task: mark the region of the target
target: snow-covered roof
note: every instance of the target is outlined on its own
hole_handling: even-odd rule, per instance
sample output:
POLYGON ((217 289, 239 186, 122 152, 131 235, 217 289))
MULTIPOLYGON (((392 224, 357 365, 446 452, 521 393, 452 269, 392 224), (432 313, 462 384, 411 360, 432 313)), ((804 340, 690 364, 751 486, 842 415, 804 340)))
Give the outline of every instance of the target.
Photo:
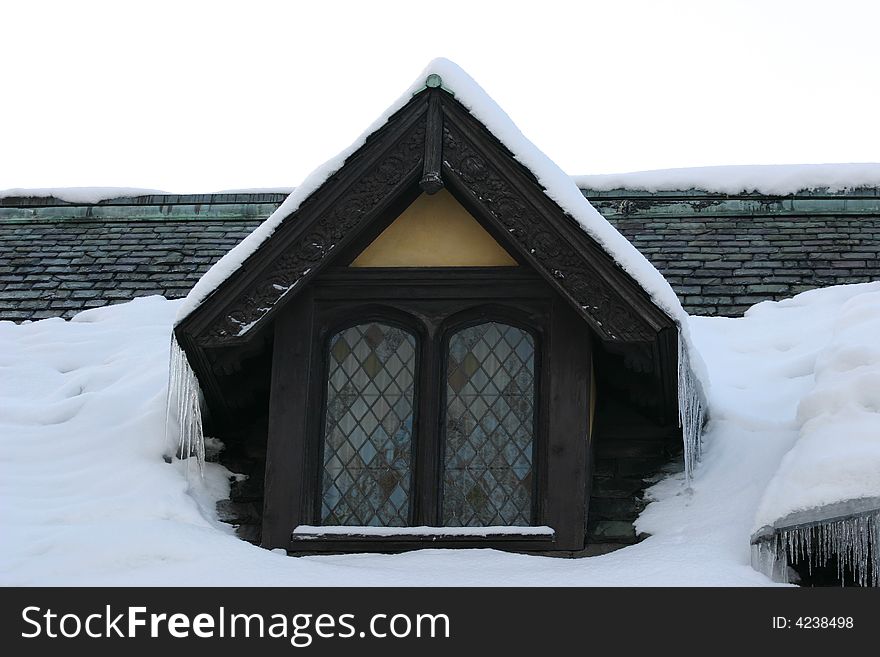
POLYGON ((0 198, 53 198, 70 203, 79 203, 92 204, 114 199, 166 194, 166 192, 158 190, 130 187, 58 187, 56 188, 13 188, 0 190, 0 198))
POLYGON ((733 194, 753 192, 770 195, 785 195, 808 190, 822 190, 832 192, 880 185, 880 163, 843 163, 835 164, 745 165, 718 166, 653 170, 611 174, 578 175, 573 178, 580 188, 596 191, 608 191, 618 189, 647 191, 652 192, 697 190, 716 193, 733 194))
POLYGON ((305 180, 270 217, 249 236, 216 263, 196 284, 180 308, 178 322, 190 314, 258 249, 293 212, 333 174, 340 169, 348 157, 364 144, 367 138, 386 123, 389 118, 409 101, 413 95, 423 89, 427 78, 432 75, 439 75, 444 89, 452 94, 474 116, 538 179, 548 197, 574 218, 580 225, 649 295, 658 307, 681 325, 686 315, 675 293, 664 278, 639 251, 590 205, 571 178, 524 136, 508 116, 473 79, 453 62, 440 58, 432 61, 401 96, 350 146, 312 172, 305 180))
POLYGON ((285 194, 289 195, 295 191, 295 189, 292 185, 287 187, 268 187, 246 188, 237 188, 220 190, 212 193, 216 194, 285 194))
MULTIPOLYGON (((654 192, 693 191, 727 194, 752 193, 771 195, 787 195, 799 192, 822 191, 833 193, 849 190, 880 187, 880 163, 830 163, 826 164, 752 165, 731 165, 662 169, 630 172, 575 175, 570 177, 580 189, 596 192, 623 190, 654 192)), ((168 195, 169 193, 154 189, 131 187, 54 187, 50 188, 13 188, 0 190, 0 198, 54 198, 70 203, 92 204, 114 199, 153 195, 168 195)), ((206 192, 212 194, 252 194, 281 193, 290 195, 297 190, 294 186, 278 187, 237 188, 206 192)), ((370 133, 381 126, 376 123, 371 126, 370 133)), ((350 147, 345 152, 347 156, 357 148, 350 147)), ((205 192, 187 192, 183 194, 205 194, 205 192)), ((339 156, 330 161, 338 162, 339 156)))
MULTIPOLYGON (((66 204, 62 207, 50 199, 0 199, 0 260, 7 266, 0 273, 0 317, 17 321, 55 316, 71 317, 81 310, 115 300, 158 293, 172 299, 185 296, 206 269, 245 237, 284 201, 289 193, 248 193, 165 195, 115 200, 99 204, 66 204), (149 225, 162 230, 142 230, 149 225), (76 296, 66 291, 77 288, 76 296), (57 276, 63 266, 63 279, 57 276)), ((689 314, 737 316, 760 300, 787 298, 809 287, 860 282, 879 272, 869 254, 880 249, 880 190, 852 195, 847 192, 800 199, 714 201, 705 211, 694 200, 697 194, 671 195, 636 192, 639 207, 627 208, 616 194, 592 196, 591 204, 605 216, 667 277, 689 314), (786 252, 784 261, 769 256, 777 252, 786 252)))
POLYGON ((844 481, 847 468, 863 467, 869 475, 880 470, 876 450, 853 453, 851 441, 880 436, 874 384, 868 391, 854 390, 844 381, 876 371, 876 347, 867 339, 880 310, 880 282, 812 291, 783 302, 763 302, 742 318, 691 318, 695 340, 708 365, 715 418, 706 437, 711 454, 696 471, 692 492, 686 494, 682 475, 671 475, 650 490, 650 503, 635 524, 650 536, 640 543, 596 559, 562 559, 485 550, 429 550, 398 555, 343 555, 326 562, 282 557, 239 540, 216 518, 215 501, 228 497, 230 472, 216 463, 207 463, 204 480, 193 471, 187 481, 187 462, 163 463, 168 334, 180 302, 153 297, 81 313, 72 322, 53 319, 20 325, 0 321, 0 357, 9 375, 0 379, 0 499, 17 501, 0 507, 5 540, 0 541, 0 585, 156 585, 370 585, 394 582, 412 586, 448 585, 769 585, 771 581, 749 567, 749 536, 755 520, 778 497, 770 518, 787 510, 795 499, 772 483, 789 472, 811 422, 852 429, 849 419, 860 421, 859 436, 828 432, 816 442, 828 459, 810 458, 808 479, 856 496, 870 491, 850 488, 863 478, 844 481))
POLYGON ((0 199, 32 199, 36 198, 45 199, 53 198, 72 204, 96 204, 105 201, 151 196, 183 197, 188 196, 252 195, 269 194, 291 194, 294 190, 294 186, 286 187, 267 187, 227 189, 209 192, 194 192, 179 194, 153 189, 132 187, 65 187, 43 188, 13 188, 0 190, 0 199))
MULTIPOLYGON (((748 567, 748 535, 742 519, 754 515, 754 495, 745 498, 727 493, 727 480, 708 477, 692 496, 684 495, 682 477, 673 477, 657 492, 640 528, 654 534, 643 542, 596 559, 564 559, 487 550, 424 550, 397 555, 375 554, 342 555, 328 559, 293 559, 251 545, 234 536, 231 526, 218 522, 215 502, 228 498, 231 473, 217 462, 206 463, 203 479, 189 460, 164 463, 165 388, 168 382, 168 336, 180 302, 150 296, 120 305, 85 311, 69 322, 56 318, 21 325, 0 321, 0 358, 6 375, 0 378, 0 490, 3 539, 0 543, 0 585, 144 585, 259 586, 404 585, 414 586, 731 585, 769 585, 771 581, 748 567)), ((723 472, 740 454, 730 454, 725 463, 710 462, 707 466, 723 472)))
POLYGON ((833 552, 865 582, 869 574, 867 545, 873 543, 875 564, 880 535, 868 530, 880 517, 880 352, 875 343, 880 324, 880 281, 812 290, 779 302, 766 301, 752 307, 743 318, 691 318, 695 343, 707 363, 710 377, 709 400, 715 418, 704 437, 713 454, 695 472, 696 498, 712 487, 751 506, 752 512, 739 518, 740 530, 754 541, 753 566, 784 581, 787 577, 786 558, 810 554, 813 560, 833 552))

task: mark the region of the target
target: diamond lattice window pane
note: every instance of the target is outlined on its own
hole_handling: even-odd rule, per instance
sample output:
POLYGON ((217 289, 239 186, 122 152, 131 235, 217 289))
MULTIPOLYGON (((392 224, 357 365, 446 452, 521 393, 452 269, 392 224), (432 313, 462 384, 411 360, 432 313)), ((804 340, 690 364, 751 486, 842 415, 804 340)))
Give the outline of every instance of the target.
POLYGON ((330 340, 323 457, 321 523, 327 525, 406 526, 409 522, 416 344, 414 336, 399 328, 375 323, 354 326, 337 334, 330 340))
POLYGON ((529 525, 531 521, 532 498, 535 385, 535 346, 533 337, 527 332, 512 326, 491 322, 463 329, 449 339, 447 370, 443 510, 443 523, 447 526, 529 525))

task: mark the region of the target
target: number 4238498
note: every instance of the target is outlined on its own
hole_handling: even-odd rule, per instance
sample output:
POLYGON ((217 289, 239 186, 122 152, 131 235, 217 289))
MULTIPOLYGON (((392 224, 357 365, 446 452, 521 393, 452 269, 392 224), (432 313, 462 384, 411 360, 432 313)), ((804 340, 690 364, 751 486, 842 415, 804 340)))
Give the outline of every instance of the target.
POLYGON ((772 625, 773 629, 788 629, 792 628, 803 629, 851 629, 855 626, 853 617, 833 617, 805 616, 799 617, 795 620, 780 616, 773 617, 772 625))

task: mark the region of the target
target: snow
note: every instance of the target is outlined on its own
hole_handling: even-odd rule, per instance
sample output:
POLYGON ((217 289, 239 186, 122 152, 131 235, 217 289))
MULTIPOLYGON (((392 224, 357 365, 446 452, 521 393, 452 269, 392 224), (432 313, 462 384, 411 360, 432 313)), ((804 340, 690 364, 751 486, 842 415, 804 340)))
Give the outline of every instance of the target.
POLYGON ((880 420, 873 408, 877 386, 864 376, 877 366, 877 348, 869 341, 880 310, 880 282, 815 290, 785 301, 758 303, 742 319, 691 317, 691 334, 706 363, 711 418, 707 426, 703 460, 696 467, 690 488, 681 472, 661 480, 647 492, 652 500, 635 525, 652 536, 637 545, 600 557, 565 559, 504 553, 490 549, 426 550, 397 555, 353 555, 288 557, 256 548, 236 538, 216 517, 213 501, 227 497, 230 472, 209 461, 202 480, 194 459, 165 464, 164 407, 168 368, 168 334, 181 303, 153 297, 84 312, 69 321, 54 319, 22 324, 0 322, 0 521, 0 585, 390 585, 633 585, 746 586, 772 583, 750 567, 750 540, 761 507, 768 518, 787 511, 817 484, 845 496, 870 494, 856 484, 872 482, 878 462, 865 463, 861 476, 852 479, 852 455, 865 460, 867 435, 880 435, 880 420), (799 463, 806 467, 807 486, 774 492, 775 481, 784 476, 789 485, 799 481, 785 474, 799 463), (860 432, 823 434, 826 416, 860 432), (817 448, 794 458, 809 437, 815 437, 817 448))
POLYGON ((831 332, 830 339, 816 355, 811 388, 801 397, 796 416, 799 437, 766 490, 755 520, 755 529, 769 525, 793 513, 821 509, 857 499, 871 498, 875 509, 880 509, 880 363, 880 344, 876 341, 880 331, 880 282, 867 285, 833 289, 822 294, 801 295, 800 300, 809 301, 827 296, 831 297, 823 310, 831 332))
POLYGON ((258 548, 238 539, 216 516, 213 501, 227 497, 229 471, 207 462, 203 480, 193 459, 165 464, 164 414, 170 331, 181 302, 148 296, 125 304, 85 311, 70 321, 52 319, 18 325, 0 321, 0 527, 0 585, 190 585, 241 586, 283 585, 538 586, 617 585, 770 585, 770 580, 750 567, 749 537, 759 498, 797 434, 795 415, 799 398, 811 388, 800 373, 809 373, 822 336, 807 328, 824 321, 816 309, 793 307, 794 316, 782 323, 785 313, 759 312, 743 320, 694 318, 694 341, 704 350, 716 413, 710 422, 703 462, 697 468, 690 492, 682 474, 669 476, 649 491, 654 500, 638 520, 638 530, 654 534, 639 544, 598 558, 568 559, 505 553, 491 549, 423 550, 399 555, 365 554, 290 558, 258 548))
POLYGON ((224 189, 211 193, 218 194, 290 194, 294 191, 295 187, 259 187, 255 188, 244 188, 224 189))
MULTIPOLYGON (((601 192, 621 189, 653 192, 695 190, 718 193, 733 194, 754 192, 771 195, 787 195, 802 191, 838 192, 860 188, 880 186, 880 163, 830 163, 825 164, 751 165, 732 165, 665 169, 619 173, 577 175, 570 177, 575 186, 581 189, 601 192)), ((92 203, 119 198, 169 194, 159 190, 131 187, 60 187, 56 188, 13 188, 0 191, 0 199, 14 197, 54 198, 71 203, 92 203)), ((401 107, 408 97, 406 93, 351 146, 311 174, 308 179, 310 192, 303 191, 301 199, 286 206, 284 215, 288 214, 343 164, 344 159, 363 143, 368 135, 380 127, 392 113, 401 107)), ((536 148, 510 123, 511 130, 505 130, 510 143, 504 142, 508 147, 519 146, 518 160, 530 162, 548 170, 546 156, 535 154, 536 148)), ((208 193, 217 194, 293 194, 298 188, 287 186, 225 189, 208 193)), ((485 96, 466 106, 477 116, 503 116, 507 123, 511 120, 485 96)), ((472 97, 485 93, 460 68, 454 78, 465 77, 472 97)), ((435 60, 425 71, 424 78, 433 67, 456 66, 450 62, 435 60)), ((423 84, 419 81, 410 88, 410 93, 418 90, 423 84)), ((460 92, 456 90, 456 97, 462 100, 460 92)), ((232 264, 228 263, 230 272, 234 271, 232 264)), ((559 178, 554 172, 550 177, 559 178)), ((587 222, 595 222, 595 216, 587 222)), ((279 223, 283 215, 276 218, 279 223)))
POLYGON ((13 188, 0 191, 0 199, 17 197, 30 198, 55 198, 68 203, 79 203, 92 204, 107 200, 152 195, 162 195, 168 193, 159 190, 127 187, 62 187, 58 188, 13 188))
POLYGON ((833 192, 863 187, 880 186, 880 163, 842 163, 836 164, 746 165, 719 166, 669 169, 610 174, 579 175, 574 177, 576 184, 585 190, 606 191, 619 189, 655 192, 697 190, 729 194, 756 192, 771 195, 785 195, 807 190, 819 190, 833 192))
POLYGON ((365 143, 368 136, 385 124, 390 116, 405 105, 413 95, 425 86, 425 79, 435 73, 442 78, 443 88, 449 91, 511 151, 516 159, 528 168, 545 188, 545 193, 576 220, 584 230, 600 244, 649 294, 658 306, 680 324, 686 316, 675 293, 664 278, 639 251, 590 205, 572 179, 527 139, 506 114, 473 79, 453 62, 441 58, 431 61, 414 82, 359 138, 336 156, 313 171, 266 221, 210 268, 194 286, 181 307, 177 320, 181 320, 192 312, 264 242, 272 235, 279 225, 334 173, 342 166, 348 156, 365 143))
POLYGON ((51 319, 21 324, 0 321, 0 498, 0 585, 480 585, 769 585, 771 580, 750 568, 750 538, 755 528, 804 506, 877 495, 880 429, 877 332, 880 327, 880 282, 815 290, 784 301, 759 303, 742 318, 690 318, 692 337, 705 362, 712 415, 705 434, 704 456, 689 487, 682 473, 669 475, 648 490, 651 502, 636 523, 638 530, 652 535, 643 542, 605 556, 577 560, 503 553, 490 549, 424 550, 398 555, 345 555, 290 558, 246 544, 217 520, 214 501, 228 497, 230 473, 215 463, 205 463, 203 479, 194 459, 166 463, 165 420, 169 333, 182 302, 150 297, 81 313, 72 320, 51 319))
POLYGON ((875 584, 878 575, 876 545, 880 542, 878 484, 880 469, 880 429, 878 363, 876 337, 880 324, 880 282, 816 289, 780 302, 764 302, 751 308, 742 319, 692 318, 696 345, 709 363, 711 421, 706 435, 707 455, 694 476, 698 491, 708 484, 707 469, 720 450, 738 450, 722 457, 730 471, 731 485, 727 493, 745 502, 754 512, 745 532, 754 537, 770 537, 769 526, 783 530, 777 540, 755 546, 754 566, 782 581, 787 580, 784 551, 820 558, 832 552, 843 555, 839 563, 850 565, 860 581, 868 582, 872 558, 875 584), (784 530, 794 523, 823 521, 814 534, 800 529, 784 530), (862 514, 854 519, 840 519, 854 512, 862 514))
MULTIPOLYGON (((7 198, 55 198, 65 202, 77 204, 92 204, 120 198, 131 198, 150 195, 170 195, 170 192, 152 189, 129 187, 60 187, 56 188, 13 188, 0 190, 0 199, 7 198)), ((227 189, 210 192, 189 192, 181 194, 291 194, 294 187, 259 187, 257 188, 243 188, 227 189)))
POLYGON ((426 526, 404 527, 352 526, 323 526, 301 525, 294 529, 293 534, 304 537, 314 537, 332 535, 352 536, 423 537, 431 536, 435 537, 446 536, 458 537, 465 536, 478 537, 508 535, 551 536, 555 533, 552 528, 545 526, 497 526, 475 527, 442 527, 426 526))

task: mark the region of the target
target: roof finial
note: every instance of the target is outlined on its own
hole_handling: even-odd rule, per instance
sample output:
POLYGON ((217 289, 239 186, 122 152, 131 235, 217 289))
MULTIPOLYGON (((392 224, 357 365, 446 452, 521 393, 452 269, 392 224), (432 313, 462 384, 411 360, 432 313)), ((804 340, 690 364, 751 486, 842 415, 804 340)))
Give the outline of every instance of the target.
POLYGON ((425 85, 429 88, 439 88, 442 84, 442 80, 441 76, 435 73, 431 73, 426 79, 425 85))

